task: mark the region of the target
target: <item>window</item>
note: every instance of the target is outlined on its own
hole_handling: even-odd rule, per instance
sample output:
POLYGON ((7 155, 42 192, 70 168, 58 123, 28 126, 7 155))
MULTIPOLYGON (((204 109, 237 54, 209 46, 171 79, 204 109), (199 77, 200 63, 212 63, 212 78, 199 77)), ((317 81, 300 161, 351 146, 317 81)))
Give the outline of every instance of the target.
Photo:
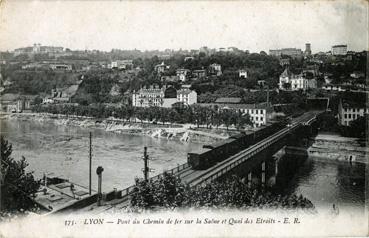
POLYGON ((263 121, 263 117, 260 117, 260 120, 263 121))
POLYGON ((348 114, 348 118, 351 119, 351 114, 348 114))
POLYGON ((344 118, 347 119, 347 114, 344 114, 344 118))

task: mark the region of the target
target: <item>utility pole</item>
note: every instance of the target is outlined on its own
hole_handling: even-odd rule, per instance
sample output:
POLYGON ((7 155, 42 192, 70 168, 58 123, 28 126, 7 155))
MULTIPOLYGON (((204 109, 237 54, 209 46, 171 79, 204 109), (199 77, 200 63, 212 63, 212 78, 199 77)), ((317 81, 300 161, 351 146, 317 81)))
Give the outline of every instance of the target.
POLYGON ((92 170, 92 134, 90 131, 89 136, 89 195, 91 195, 91 191, 92 189, 91 190, 92 170))
POLYGON ((2 193, 2 188, 3 180, 5 177, 5 173, 3 176, 2 167, 2 158, 0 158, 0 213, 2 209, 2 195, 1 191, 2 193))
POLYGON ((145 181, 148 181, 149 173, 150 170, 148 164, 149 156, 147 154, 147 148, 145 145, 144 150, 144 156, 143 158, 144 162, 144 166, 143 170, 144 176, 145 181))

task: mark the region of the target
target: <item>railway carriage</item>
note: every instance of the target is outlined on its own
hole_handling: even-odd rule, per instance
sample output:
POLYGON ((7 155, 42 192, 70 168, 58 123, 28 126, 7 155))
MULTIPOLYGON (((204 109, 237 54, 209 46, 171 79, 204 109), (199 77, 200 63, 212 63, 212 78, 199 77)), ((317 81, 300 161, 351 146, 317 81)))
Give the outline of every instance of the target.
POLYGON ((193 169, 204 169, 208 168, 212 166, 218 162, 220 162, 241 151, 275 133, 286 126, 286 121, 280 121, 267 126, 264 126, 258 130, 254 132, 250 133, 243 133, 236 135, 232 136, 229 138, 209 145, 205 145, 199 150, 188 153, 188 162, 193 169))
POLYGON ((194 150, 188 153, 187 158, 188 164, 194 169, 205 169, 211 167, 215 162, 211 160, 212 156, 212 149, 205 148, 201 148, 197 150, 194 150))

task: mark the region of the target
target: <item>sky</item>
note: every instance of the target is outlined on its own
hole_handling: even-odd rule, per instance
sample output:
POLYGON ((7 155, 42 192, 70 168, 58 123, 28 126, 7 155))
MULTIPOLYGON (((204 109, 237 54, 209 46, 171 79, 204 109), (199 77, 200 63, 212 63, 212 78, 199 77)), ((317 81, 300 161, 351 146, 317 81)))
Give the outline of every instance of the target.
POLYGON ((339 44, 347 44, 349 50, 359 51, 368 49, 368 3, 364 0, 325 1, 321 0, 305 1, 254 1, 250 0, 240 1, 119 1, 68 1, 46 0, 42 1, 0 0, 0 50, 12 50, 20 47, 31 46, 35 43, 46 45, 60 46, 76 50, 94 49, 108 51, 113 48, 120 49, 160 50, 167 49, 197 49, 204 45, 213 48, 228 47, 232 46, 252 52, 266 51, 270 49, 292 47, 304 49, 305 43, 309 42, 313 52, 326 51, 330 50, 332 45, 339 44))

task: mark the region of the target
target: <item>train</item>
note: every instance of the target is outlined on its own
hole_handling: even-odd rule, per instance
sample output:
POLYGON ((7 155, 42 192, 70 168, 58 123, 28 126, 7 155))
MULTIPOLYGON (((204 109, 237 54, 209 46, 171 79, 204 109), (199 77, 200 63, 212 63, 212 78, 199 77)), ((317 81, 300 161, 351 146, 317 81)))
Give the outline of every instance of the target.
POLYGON ((232 136, 227 139, 210 144, 203 145, 203 147, 199 149, 191 151, 187 155, 187 161, 191 168, 195 170, 204 170, 236 154, 241 151, 273 134, 282 129, 286 127, 288 123, 287 119, 269 124, 271 125, 263 126, 258 130, 254 132, 247 132, 249 133, 242 132, 238 134, 232 136))

